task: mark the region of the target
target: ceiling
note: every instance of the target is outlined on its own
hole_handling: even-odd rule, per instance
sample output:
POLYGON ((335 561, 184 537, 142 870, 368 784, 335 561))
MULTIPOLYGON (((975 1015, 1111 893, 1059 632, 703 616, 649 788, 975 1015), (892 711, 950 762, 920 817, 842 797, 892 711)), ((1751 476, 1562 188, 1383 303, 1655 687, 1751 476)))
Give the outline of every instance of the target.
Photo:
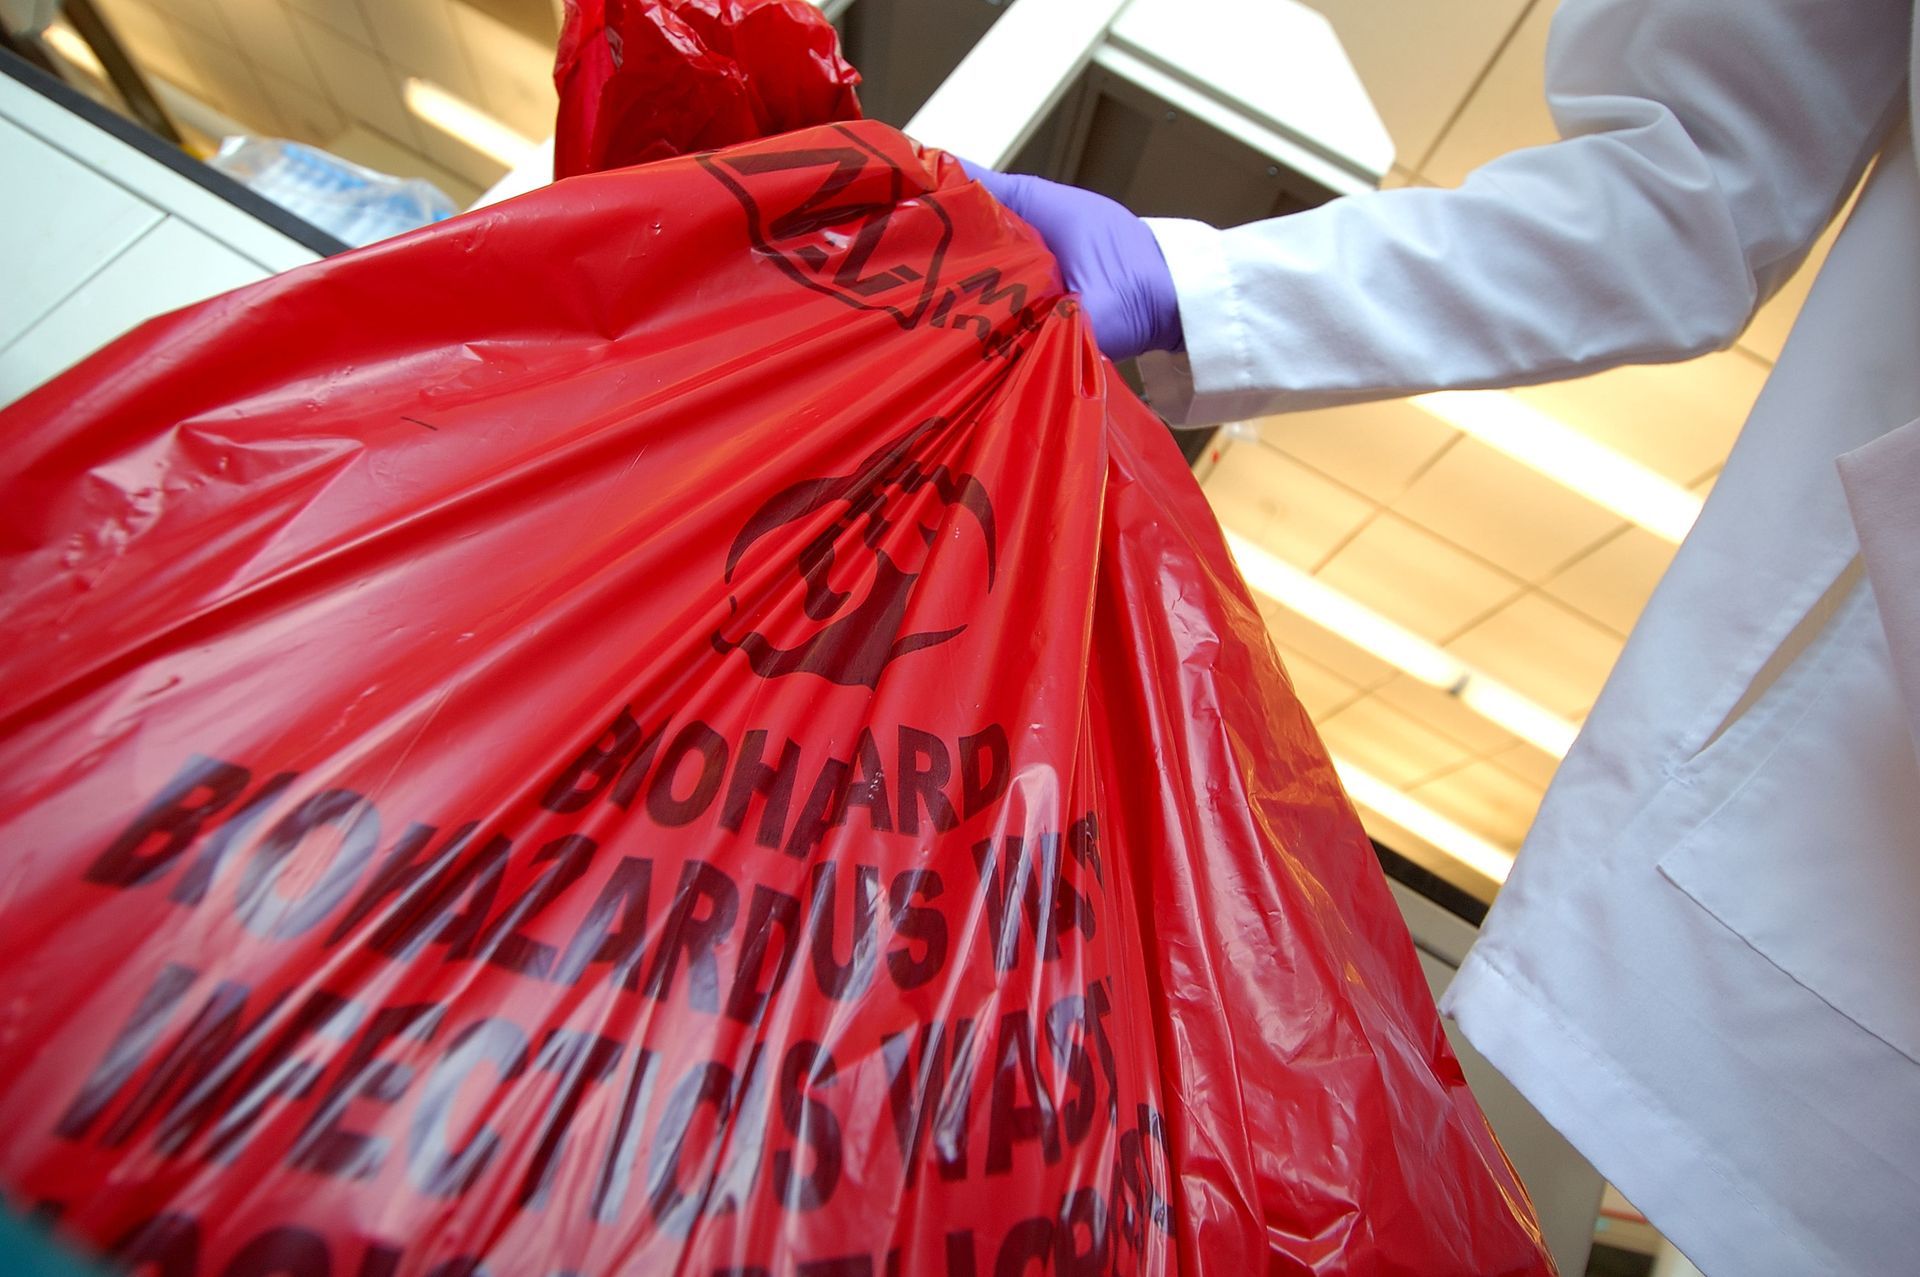
MULTIPOLYGON (((1462 661, 1551 714, 1576 723, 1585 716, 1675 547, 1405 400, 1248 422, 1220 440, 1201 472, 1224 525, 1275 557, 1462 661)), ((411 114, 401 93, 410 76, 432 81, 531 140, 549 135, 555 104, 549 69, 559 0, 97 0, 145 70, 254 132, 313 142, 373 168, 432 180, 463 206, 503 173, 505 166, 411 114)), ((1473 4, 1425 5, 1372 0, 1306 0, 1331 20, 1394 138, 1399 159, 1386 184, 1452 185, 1484 159, 1554 138, 1543 100, 1542 67, 1552 0, 1480 0, 1473 4)), ((1299 694, 1338 757, 1429 813, 1508 854, 1519 846, 1555 767, 1556 756, 1297 613, 1269 600, 1267 620, 1299 694)), ((1761 315, 1733 349, 1679 365, 1631 369, 1515 392, 1524 403, 1696 494, 1708 489, 1781 344, 1826 245, 1761 315)), ((1487 896, 1495 882, 1437 855, 1434 839, 1366 807, 1376 834, 1487 896)))
MULTIPOLYGON (((1225 526, 1554 713, 1583 720, 1676 546, 1456 429, 1410 400, 1280 416, 1248 424, 1223 442, 1204 484, 1225 526)), ((1453 185, 1486 159, 1556 138, 1544 101, 1543 66, 1552 0, 1483 0, 1473 5, 1409 5, 1376 0, 1305 0, 1332 21, 1395 141, 1399 160, 1386 185, 1453 185)), ((1320 625, 1269 600, 1268 624, 1298 692, 1334 754, 1506 853, 1519 848, 1558 759, 1320 625)), ((1695 493, 1708 490, 1770 368, 1827 245, 1824 240, 1806 267, 1758 316, 1734 348, 1681 364, 1633 368, 1514 392, 1522 401, 1695 493)), ((1363 809, 1378 837, 1396 846, 1428 844, 1403 826, 1363 809)), ((1480 874, 1449 875, 1486 895, 1494 886, 1480 874)))
POLYGON ((428 80, 483 111, 529 141, 550 135, 557 102, 551 78, 558 0, 98 0, 98 6, 147 75, 192 97, 255 135, 288 138, 319 146, 377 170, 432 181, 463 207, 506 171, 505 164, 426 122, 408 109, 403 94, 408 78, 428 80))

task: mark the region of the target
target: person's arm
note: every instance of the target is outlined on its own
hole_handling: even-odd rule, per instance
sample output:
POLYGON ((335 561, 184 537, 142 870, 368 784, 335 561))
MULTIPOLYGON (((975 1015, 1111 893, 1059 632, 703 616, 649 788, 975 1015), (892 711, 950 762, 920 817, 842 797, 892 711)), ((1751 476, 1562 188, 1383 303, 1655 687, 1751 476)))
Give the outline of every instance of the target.
POLYGON ((1176 424, 1200 424, 1427 390, 1536 383, 1628 363, 1683 359, 1730 344, 1757 308, 1790 274, 1856 182, 1903 103, 1911 14, 1910 0, 1566 0, 1555 19, 1548 59, 1548 96, 1564 140, 1490 161, 1456 190, 1407 189, 1344 199, 1314 210, 1224 231, 1187 221, 1149 221, 1176 287, 1185 353, 1142 356, 1150 401, 1176 424))

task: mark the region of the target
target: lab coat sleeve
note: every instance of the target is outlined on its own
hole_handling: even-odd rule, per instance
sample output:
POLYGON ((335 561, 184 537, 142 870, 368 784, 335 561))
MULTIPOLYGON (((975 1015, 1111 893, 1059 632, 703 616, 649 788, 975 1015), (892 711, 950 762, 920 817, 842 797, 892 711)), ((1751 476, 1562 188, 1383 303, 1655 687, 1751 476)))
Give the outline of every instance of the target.
POLYGON ((1150 220, 1176 282, 1186 352, 1142 357, 1149 401, 1175 424, 1202 424, 1430 390, 1539 383, 1628 363, 1678 360, 1726 346, 1794 268, 1849 194, 1903 103, 1911 0, 1565 0, 1550 32, 1546 88, 1562 141, 1507 154, 1479 168, 1458 189, 1404 189, 1349 197, 1306 212, 1222 231, 1194 221, 1150 220))

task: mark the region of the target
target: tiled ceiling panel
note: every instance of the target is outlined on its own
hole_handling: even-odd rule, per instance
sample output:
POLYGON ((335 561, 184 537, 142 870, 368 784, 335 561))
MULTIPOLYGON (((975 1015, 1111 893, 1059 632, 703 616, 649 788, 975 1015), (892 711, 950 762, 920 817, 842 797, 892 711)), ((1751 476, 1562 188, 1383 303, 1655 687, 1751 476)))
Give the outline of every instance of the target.
POLYGON ((1263 441, 1377 502, 1391 502, 1399 496, 1413 479, 1459 436, 1457 430, 1405 401, 1392 401, 1317 412, 1305 412, 1270 418, 1257 424, 1263 441))
POLYGON ((1766 378, 1770 366, 1738 348, 1678 364, 1654 364, 1624 367, 1587 378, 1515 391, 1524 401, 1680 484, 1689 485, 1718 467, 1724 460, 1766 378))
POLYGON ((1310 6, 1329 18, 1393 138, 1400 164, 1417 168, 1528 6, 1529 0, 1474 0, 1470 2, 1408 3, 1403 0, 1310 0, 1310 6))
POLYGON ((1631 628, 1675 555, 1676 546, 1637 526, 1627 526, 1546 581, 1543 588, 1550 596, 1624 636, 1631 628))
POLYGON ((1235 462, 1210 485, 1210 494, 1224 524, 1254 539, 1286 561, 1309 570, 1317 567, 1373 515, 1377 507, 1369 500, 1270 447, 1253 442, 1235 450, 1235 462))
POLYGON ((1395 511, 1525 582, 1535 582, 1573 560, 1621 526, 1620 516, 1582 499, 1569 500, 1567 490, 1552 480, 1472 438, 1463 439, 1427 468, 1394 505, 1395 511))
POLYGON ((1330 749, 1391 784, 1409 788, 1467 762, 1472 753, 1463 745, 1429 727, 1417 717, 1403 712, 1377 696, 1368 696, 1318 722, 1319 730, 1330 749))
POLYGON ((1622 646, 1620 636, 1538 593, 1528 593, 1479 622, 1447 646, 1449 651, 1498 678, 1557 714, 1576 719, 1586 715, 1622 646))
POLYGON ((500 0, 476 7, 463 0, 102 0, 103 9, 145 72, 190 95, 252 135, 288 138, 320 146, 348 159, 398 176, 424 178, 464 206, 504 173, 506 164, 415 114, 404 98, 408 79, 428 81, 532 142, 551 134, 557 100, 551 83, 553 10, 550 0, 500 0))
POLYGON ((1431 642, 1441 643, 1518 593, 1522 584, 1431 532, 1392 513, 1380 513, 1321 569, 1318 579, 1431 642))
MULTIPOLYGON (((1557 135, 1544 96, 1544 59, 1553 6, 1541 0, 1535 1, 1432 151, 1413 165, 1425 180, 1443 186, 1455 185, 1476 165, 1505 152, 1552 141, 1557 135)), ((1431 7, 1451 13, 1461 6, 1441 3, 1431 7)))

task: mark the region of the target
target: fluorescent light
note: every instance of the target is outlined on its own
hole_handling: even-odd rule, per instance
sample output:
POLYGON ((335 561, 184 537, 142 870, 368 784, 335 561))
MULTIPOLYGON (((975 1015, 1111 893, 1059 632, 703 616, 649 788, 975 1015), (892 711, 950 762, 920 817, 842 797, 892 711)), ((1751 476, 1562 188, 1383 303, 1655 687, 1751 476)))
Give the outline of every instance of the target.
POLYGON ((1498 391, 1436 392, 1412 397, 1410 403, 1609 510, 1676 544, 1683 540, 1702 508, 1702 499, 1655 472, 1535 408, 1513 394, 1498 391))
POLYGON ((1283 562, 1230 529, 1223 529, 1228 545, 1246 580, 1254 589, 1426 683, 1447 689, 1457 683, 1467 672, 1463 664, 1440 649, 1301 570, 1283 562))
POLYGON ((1564 757, 1578 729, 1574 724, 1463 662, 1428 641, 1272 555, 1230 529, 1222 531, 1245 580, 1255 590, 1424 683, 1445 691, 1464 705, 1554 757, 1564 757))
POLYGON ((1455 693, 1463 704, 1556 758, 1564 758, 1579 730, 1575 724, 1486 676, 1469 674, 1455 693))
POLYGON ((1334 758, 1334 767, 1351 800, 1396 824, 1483 875, 1504 884, 1514 861, 1513 854, 1478 836, 1387 783, 1341 759, 1334 758))
POLYGON ((528 159, 537 144, 518 134, 496 119, 431 82, 411 77, 404 84, 405 103, 416 116, 457 140, 511 167, 516 166, 528 159))
POLYGON ((92 48, 77 33, 63 22, 57 22, 44 29, 43 37, 48 44, 67 61, 103 80, 108 78, 105 69, 92 48))

